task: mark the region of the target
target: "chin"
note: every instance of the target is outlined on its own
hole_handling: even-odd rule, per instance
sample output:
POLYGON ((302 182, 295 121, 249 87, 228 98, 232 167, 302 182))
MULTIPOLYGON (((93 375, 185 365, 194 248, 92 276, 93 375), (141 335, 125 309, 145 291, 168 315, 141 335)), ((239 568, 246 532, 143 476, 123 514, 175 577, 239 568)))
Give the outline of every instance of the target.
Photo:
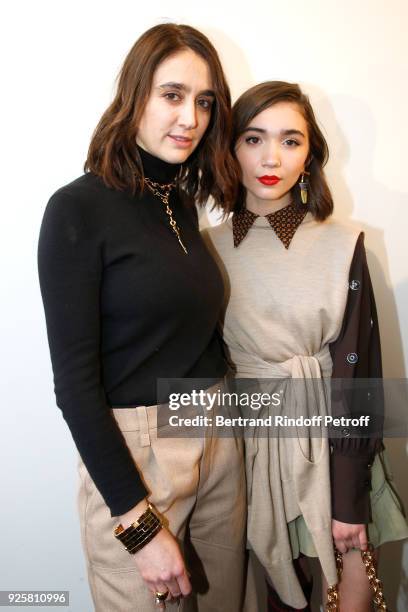
POLYGON ((257 189, 256 194, 257 197, 262 200, 269 201, 275 201, 280 199, 286 194, 285 190, 276 190, 269 188, 265 188, 257 189))
POLYGON ((260 200, 267 201, 273 201, 279 199, 280 195, 272 194, 271 191, 259 190, 255 193, 256 197, 260 200))
POLYGON ((184 150, 178 150, 172 149, 174 150, 168 150, 164 152, 161 156, 161 158, 169 163, 179 164, 184 162, 188 159, 192 152, 192 149, 184 150))

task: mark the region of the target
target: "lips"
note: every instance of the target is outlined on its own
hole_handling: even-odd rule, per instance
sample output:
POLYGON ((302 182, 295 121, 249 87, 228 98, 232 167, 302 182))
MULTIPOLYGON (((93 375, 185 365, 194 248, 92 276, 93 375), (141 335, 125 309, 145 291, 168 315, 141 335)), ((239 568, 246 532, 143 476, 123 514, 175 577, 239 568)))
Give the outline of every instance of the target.
POLYGON ((267 186, 272 186, 277 184, 280 182, 281 178, 274 175, 265 175, 257 178, 258 181, 267 186))
POLYGON ((178 146, 182 147, 186 147, 190 146, 192 142, 192 138, 187 137, 185 136, 169 134, 169 138, 178 146))

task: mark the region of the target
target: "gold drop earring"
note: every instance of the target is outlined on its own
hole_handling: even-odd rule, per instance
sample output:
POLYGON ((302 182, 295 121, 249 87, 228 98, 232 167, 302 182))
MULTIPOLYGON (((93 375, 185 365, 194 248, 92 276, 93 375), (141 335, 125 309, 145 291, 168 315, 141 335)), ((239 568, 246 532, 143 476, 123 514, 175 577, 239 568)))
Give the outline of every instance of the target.
POLYGON ((305 180, 305 176, 309 176, 311 174, 310 173, 304 170, 301 175, 299 183, 300 190, 301 200, 304 205, 306 205, 308 200, 308 182, 309 181, 305 180))

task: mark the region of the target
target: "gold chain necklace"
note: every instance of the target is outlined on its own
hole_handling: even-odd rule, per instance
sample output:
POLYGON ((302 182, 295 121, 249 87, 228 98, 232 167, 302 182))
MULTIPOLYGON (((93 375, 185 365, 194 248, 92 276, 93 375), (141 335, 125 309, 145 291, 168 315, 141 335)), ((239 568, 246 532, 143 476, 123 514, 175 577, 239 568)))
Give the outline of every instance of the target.
POLYGON ((180 232, 176 222, 173 217, 173 212, 169 205, 169 198, 171 190, 176 186, 174 182, 167 184, 162 184, 155 182, 150 179, 145 177, 144 181, 152 193, 160 199, 165 206, 165 211, 169 218, 169 223, 171 228, 176 235, 177 239, 186 255, 188 252, 181 239, 180 232))

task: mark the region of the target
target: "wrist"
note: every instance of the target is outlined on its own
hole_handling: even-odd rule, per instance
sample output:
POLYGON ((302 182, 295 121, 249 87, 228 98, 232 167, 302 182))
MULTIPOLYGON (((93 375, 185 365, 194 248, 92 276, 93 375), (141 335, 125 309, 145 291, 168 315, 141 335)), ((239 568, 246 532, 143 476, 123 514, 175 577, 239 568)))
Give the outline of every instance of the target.
POLYGON ((131 525, 140 518, 141 515, 147 510, 148 506, 148 502, 147 498, 143 498, 140 502, 127 512, 119 517, 119 521, 125 529, 131 525))
POLYGON ((146 503, 146 509, 140 516, 139 509, 143 508, 143 504, 139 504, 134 508, 134 512, 125 513, 127 520, 131 520, 134 513, 139 515, 128 527, 121 523, 114 529, 114 537, 119 540, 130 554, 136 554, 145 546, 163 529, 163 524, 160 518, 156 513, 150 503, 146 503))

